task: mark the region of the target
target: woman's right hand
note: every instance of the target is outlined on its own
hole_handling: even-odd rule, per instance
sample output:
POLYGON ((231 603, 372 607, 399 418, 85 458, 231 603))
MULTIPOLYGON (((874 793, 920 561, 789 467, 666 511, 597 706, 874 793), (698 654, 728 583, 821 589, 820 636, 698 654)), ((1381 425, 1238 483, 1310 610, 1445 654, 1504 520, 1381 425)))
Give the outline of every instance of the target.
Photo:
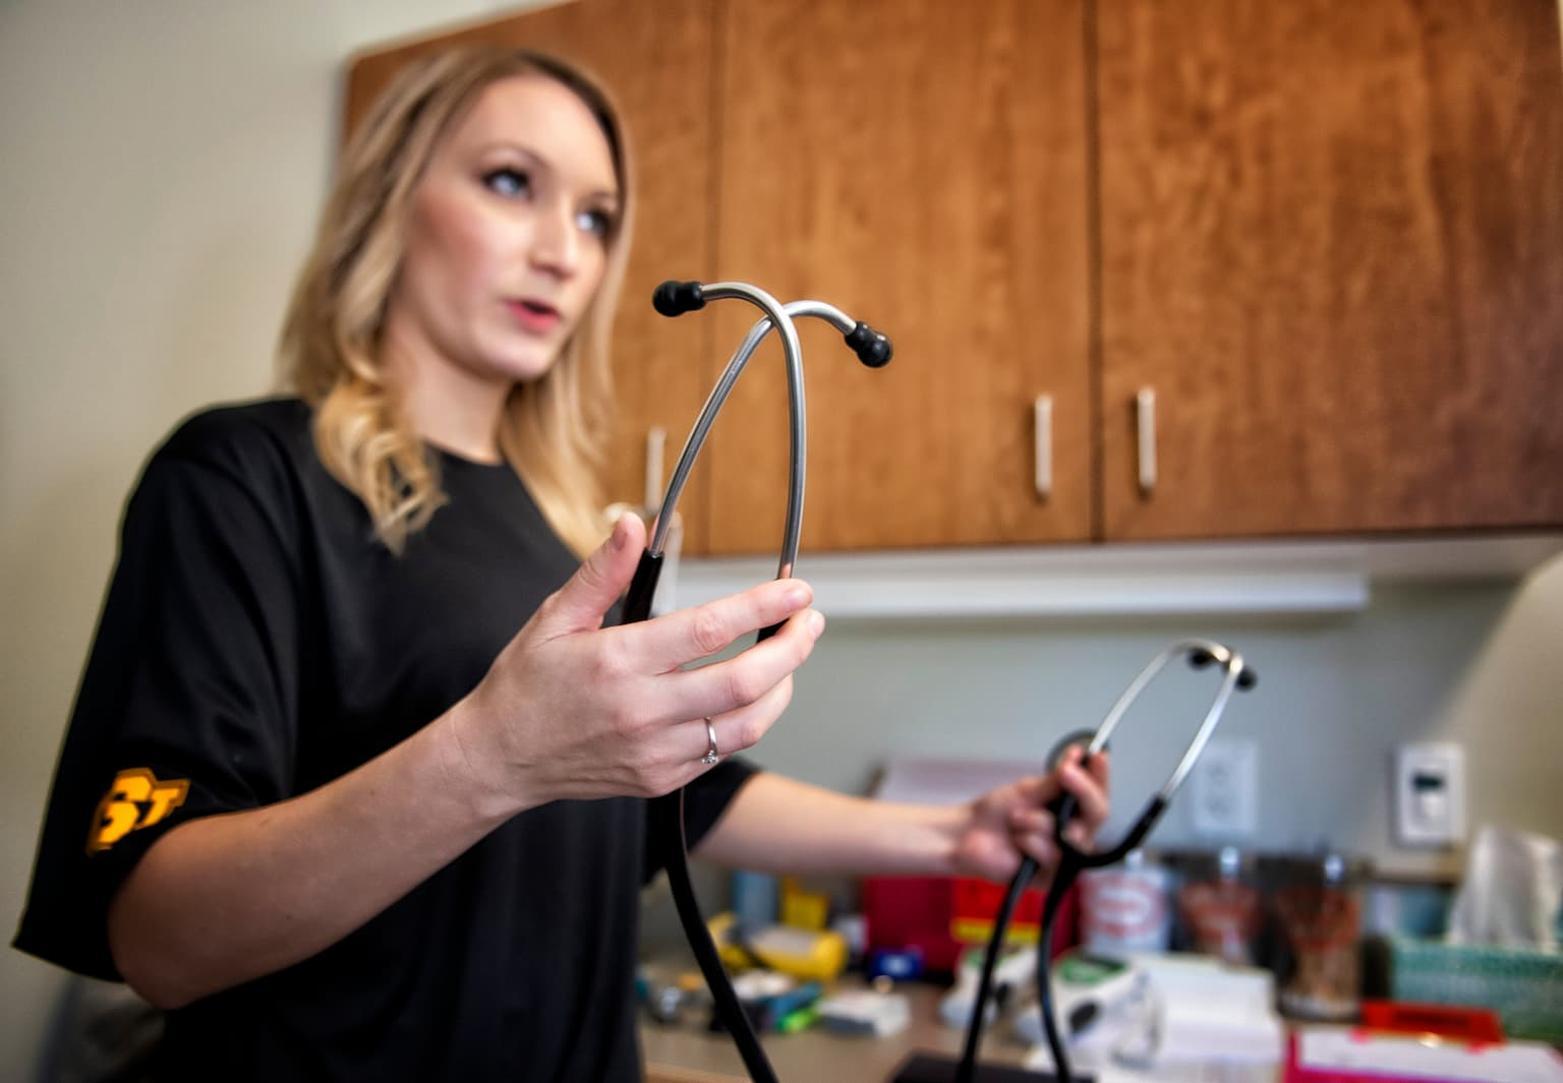
POLYGON ((808 657, 825 621, 809 607, 813 592, 802 580, 786 579, 640 623, 603 629, 605 614, 630 583, 644 546, 646 528, 634 515, 624 515, 607 540, 559 591, 550 596, 497 658, 482 682, 446 716, 470 781, 485 807, 503 815, 555 800, 660 795, 681 787, 709 768, 700 762, 709 747, 704 719, 710 716, 723 757, 757 744, 791 700, 791 674, 808 657), (731 658, 687 671, 682 666, 717 652, 745 634, 785 620, 779 633, 731 658))

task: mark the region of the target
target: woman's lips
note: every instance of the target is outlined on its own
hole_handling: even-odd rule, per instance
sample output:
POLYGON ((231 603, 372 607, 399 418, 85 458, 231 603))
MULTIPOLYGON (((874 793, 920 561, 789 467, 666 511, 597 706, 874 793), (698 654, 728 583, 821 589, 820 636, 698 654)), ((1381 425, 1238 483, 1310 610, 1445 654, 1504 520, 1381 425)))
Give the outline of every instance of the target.
POLYGON ((558 310, 545 302, 521 299, 523 300, 510 300, 505 303, 522 329, 534 334, 542 334, 551 331, 560 323, 562 316, 558 310))

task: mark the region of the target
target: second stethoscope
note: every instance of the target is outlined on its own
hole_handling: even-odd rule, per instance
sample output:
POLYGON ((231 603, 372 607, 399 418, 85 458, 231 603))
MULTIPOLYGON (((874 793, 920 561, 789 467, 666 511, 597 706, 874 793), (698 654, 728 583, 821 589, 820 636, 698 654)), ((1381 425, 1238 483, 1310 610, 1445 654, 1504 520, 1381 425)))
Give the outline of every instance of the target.
MULTIPOLYGON (((1062 900, 1082 871, 1115 864, 1139 846, 1161 817, 1207 745, 1233 693, 1253 688, 1258 676, 1237 652, 1212 640, 1192 639, 1174 643, 1155 657, 1125 689, 1096 730, 1072 734, 1059 741, 1049 757, 1049 769, 1055 766, 1069 746, 1085 742, 1081 765, 1103 751, 1132 705, 1170 662, 1184 657, 1195 670, 1220 665, 1222 679, 1195 735, 1164 785, 1151 797, 1119 843, 1095 853, 1081 850, 1066 837, 1066 829, 1077 811, 1075 798, 1068 794, 1048 805, 1053 815, 1053 836, 1060 855, 1044 899, 1037 949, 1037 979, 1039 1008, 1058 1083, 1073 1083, 1075 1078, 1058 1028, 1052 1000, 1050 961, 1053 929, 1062 900)), ((1004 942, 1009 920, 1019 896, 1038 874, 1038 864, 1028 856, 1013 877, 991 934, 962 1054, 953 1078, 956 1083, 971 1083, 975 1076, 977 1059, 996 960, 1004 942)))
MULTIPOLYGON (((887 337, 826 303, 808 300, 782 304, 765 291, 741 282, 700 283, 668 281, 656 288, 652 304, 661 315, 674 317, 703 308, 710 300, 739 299, 758 307, 764 315, 751 329, 731 358, 696 420, 673 472, 650 538, 625 598, 622 620, 626 624, 648 619, 664 560, 664 550, 677 503, 712 425, 756 348, 773 329, 781 338, 787 369, 790 427, 790 452, 788 504, 776 577, 790 577, 795 566, 802 524, 806 454, 806 416, 801 348, 793 319, 806 316, 822 319, 834 326, 866 367, 877 368, 889 363, 894 349, 887 337)), ((683 818, 683 789, 651 801, 649 828, 666 870, 682 926, 715 1001, 718 1016, 731 1033, 751 1078, 759 1083, 774 1083, 776 1076, 727 977, 699 909, 689 877, 683 818)), ((760 630, 760 640, 777 632, 779 624, 760 630)))

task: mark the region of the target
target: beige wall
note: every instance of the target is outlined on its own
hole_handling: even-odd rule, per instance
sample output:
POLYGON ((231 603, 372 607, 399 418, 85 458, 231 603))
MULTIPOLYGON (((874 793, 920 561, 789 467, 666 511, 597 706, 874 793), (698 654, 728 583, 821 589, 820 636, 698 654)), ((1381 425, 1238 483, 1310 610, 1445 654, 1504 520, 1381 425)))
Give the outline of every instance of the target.
MULTIPOLYGON (((181 414, 211 401, 257 394, 269 386, 271 349, 290 277, 303 254, 328 172, 341 61, 355 47, 493 10, 478 0, 282 0, 253 4, 137 0, 129 4, 12 0, 0 6, 0 455, 1 686, 6 690, 5 755, 0 758, 0 926, 10 931, 21 904, 49 775, 112 558, 115 526, 127 488, 147 451, 181 414)), ((1043 747, 1062 727, 1092 723, 1128 674, 1169 635, 1198 631, 1235 638, 1265 673, 1262 689, 1231 727, 1261 738, 1261 842, 1301 846, 1325 837, 1407 866, 1428 863, 1387 843, 1387 748, 1406 736, 1439 733, 1468 743, 1475 819, 1496 819, 1563 836, 1558 770, 1563 676, 1563 566, 1516 594, 1502 586, 1419 588, 1382 593, 1364 615, 1327 621, 978 623, 833 626, 801 684, 794 712, 763 749, 762 761, 824 783, 855 789, 887 754, 1007 755, 1043 747)), ((0 949, 0 1078, 25 1076, 58 979, 50 967, 0 949)), ((1175 813, 1165 838, 1187 834, 1175 813)))

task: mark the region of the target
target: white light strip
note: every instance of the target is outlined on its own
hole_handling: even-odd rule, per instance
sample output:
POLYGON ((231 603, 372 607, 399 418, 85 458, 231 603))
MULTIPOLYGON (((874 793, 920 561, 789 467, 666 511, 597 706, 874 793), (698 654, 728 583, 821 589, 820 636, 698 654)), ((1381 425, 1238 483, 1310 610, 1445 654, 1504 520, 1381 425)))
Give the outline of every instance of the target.
MULTIPOLYGON (((852 618, 1261 613, 1351 613, 1367 607, 1373 581, 1513 580, 1563 550, 1563 535, 1402 541, 1357 541, 1139 544, 861 552, 842 554, 803 554, 798 572, 815 587, 816 605, 832 618, 852 618)), ((677 605, 690 605, 739 591, 774 576, 774 557, 686 558, 681 569, 677 605)))

